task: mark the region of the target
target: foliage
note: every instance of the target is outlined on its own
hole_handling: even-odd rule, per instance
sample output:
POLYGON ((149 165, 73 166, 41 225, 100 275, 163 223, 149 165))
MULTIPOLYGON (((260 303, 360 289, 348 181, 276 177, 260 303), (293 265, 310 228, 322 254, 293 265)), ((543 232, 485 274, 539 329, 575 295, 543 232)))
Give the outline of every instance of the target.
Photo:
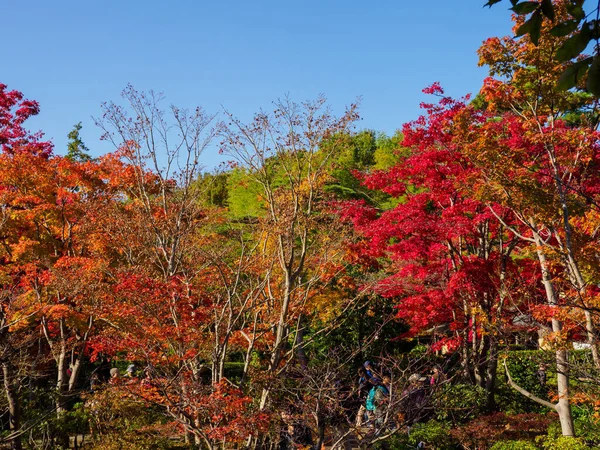
POLYGON ((319 449, 340 431, 351 430, 362 399, 356 389, 356 366, 376 360, 382 375, 391 375, 383 425, 363 439, 363 446, 396 433, 387 443, 400 448, 423 441, 433 448, 529 449, 535 436, 546 449, 598 445, 600 400, 597 312, 599 308, 600 148, 592 96, 568 88, 582 88, 586 69, 589 91, 597 95, 594 78, 598 56, 581 60, 582 45, 597 39, 597 19, 583 17, 579 0, 513 2, 517 33, 525 38, 488 38, 479 51, 480 62, 491 72, 475 100, 448 98, 437 82, 424 91, 439 100, 422 104, 424 114, 390 137, 370 130, 355 132, 356 105, 335 117, 324 98, 298 104, 286 97, 245 124, 227 112, 227 126, 200 109, 162 108, 162 94, 124 89, 125 106, 106 103, 99 123, 116 152, 91 160, 80 137, 81 123, 71 131, 67 158, 52 154, 52 145, 24 128, 24 121, 39 112, 38 105, 0 84, 0 361, 4 386, 0 415, 9 421, 0 441, 20 448, 20 429, 47 445, 65 445, 68 435, 93 430, 95 448, 176 448, 173 437, 210 450, 240 446, 274 448, 281 433, 292 433, 296 426, 310 431, 319 449), (223 152, 235 160, 220 173, 202 174, 201 153, 218 137, 223 152), (510 352, 515 341, 534 347, 539 332, 544 351, 510 352), (133 364, 134 372, 107 378, 110 366, 125 370, 133 364), (571 352, 572 342, 585 340, 592 351, 571 352), (534 414, 553 407, 561 416, 559 433, 553 415, 534 414), (569 424, 574 416, 578 439, 564 440, 559 434, 573 434, 569 424), (517 397, 514 386, 538 403, 517 397), (408 412, 424 422, 414 424, 408 412), (410 434, 400 432, 410 422, 410 434))
POLYGON ((227 178, 227 201, 229 208, 229 212, 234 218, 259 217, 264 214, 264 206, 261 195, 262 193, 261 186, 247 174, 245 170, 241 168, 234 168, 229 174, 227 178))
POLYGON ((452 427, 446 423, 433 420, 422 423, 418 423, 411 427, 409 437, 409 442, 415 447, 420 442, 425 442, 425 448, 429 448, 435 450, 452 450, 456 448, 457 443, 453 438, 450 432, 452 427))
POLYGON ((481 387, 465 384, 444 384, 441 388, 435 392, 433 402, 433 409, 438 420, 451 423, 455 426, 459 424, 467 422, 480 416, 485 410, 485 392, 481 387))
POLYGON ((373 156, 375 165, 372 167, 377 170, 385 170, 396 165, 400 157, 409 150, 400 146, 403 139, 402 133, 398 130, 394 135, 389 137, 384 134, 378 134, 376 140, 376 148, 373 156))
POLYGON ((68 133, 67 153, 66 158, 77 161, 82 162, 90 161, 89 150, 85 145, 82 140, 80 136, 80 132, 82 128, 81 122, 80 122, 74 126, 73 130, 68 133))
POLYGON ((586 444, 584 440, 580 438, 569 437, 565 436, 559 436, 561 437, 554 438, 548 437, 544 438, 540 437, 537 441, 541 443, 544 450, 585 450, 590 447, 586 444))
POLYGON ((43 141, 41 133, 30 133, 23 125, 25 121, 38 114, 40 110, 38 102, 26 99, 21 92, 14 90, 9 91, 7 85, 0 83, 0 149, 4 154, 25 153, 47 157, 52 153, 52 144, 47 141, 43 141))
MULTIPOLYGON (((585 442, 587 446, 597 447, 600 446, 600 426, 597 417, 584 416, 584 417, 575 417, 575 424, 577 431, 577 437, 581 440, 585 442)), ((547 438, 551 441, 555 441, 561 437, 561 431, 560 426, 556 423, 551 423, 548 429, 547 438)))
MULTIPOLYGON (((600 6, 600 2, 589 13, 584 10, 584 0, 573 0, 559 1, 555 0, 527 1, 511 0, 512 8, 515 14, 528 18, 519 21, 515 30, 515 36, 528 35, 532 42, 536 45, 545 38, 558 37, 569 37, 556 48, 554 55, 559 62, 575 60, 563 73, 561 77, 560 88, 569 89, 577 86, 579 81, 587 75, 586 89, 596 96, 600 96, 600 59, 597 47, 593 57, 587 57, 582 54, 591 42, 595 42, 596 47, 600 38, 598 31, 600 24, 596 13, 600 6)), ((485 6, 491 6, 502 0, 489 0, 485 6)))
POLYGON ((145 450, 149 449, 158 450, 185 450, 191 447, 187 444, 164 438, 154 436, 143 433, 133 433, 129 432, 125 434, 118 433, 105 435, 101 441, 95 441, 88 447, 86 443, 86 449, 97 450, 145 450))
POLYGON ((202 186, 198 189, 205 193, 202 202, 210 207, 215 207, 224 208, 228 206, 228 201, 229 193, 228 182, 231 172, 217 172, 213 173, 202 173, 196 182, 202 186))
MULTIPOLYGON (((515 383, 541 398, 547 399, 554 383, 553 381, 552 366, 554 355, 549 352, 541 350, 534 350, 532 351, 523 350, 508 352, 507 364, 511 377, 515 383), (539 372, 540 366, 544 366, 546 380, 542 383, 539 372)), ((546 408, 526 398, 516 397, 513 389, 506 382, 506 375, 503 370, 500 370, 498 376, 498 386, 497 401, 500 409, 508 414, 529 413, 539 413, 547 411, 546 408)))
POLYGON ((515 440, 511 440, 507 441, 499 441, 495 443, 490 448, 490 450, 536 450, 539 448, 535 444, 529 441, 515 440))
POLYGON ((497 413, 492 415, 484 416, 479 417, 464 425, 456 428, 451 431, 452 436, 459 441, 461 445, 466 448, 472 448, 489 449, 495 442, 510 440, 532 440, 537 436, 545 434, 549 424, 552 422, 553 418, 547 416, 535 414, 521 414, 510 416, 503 413, 497 413))

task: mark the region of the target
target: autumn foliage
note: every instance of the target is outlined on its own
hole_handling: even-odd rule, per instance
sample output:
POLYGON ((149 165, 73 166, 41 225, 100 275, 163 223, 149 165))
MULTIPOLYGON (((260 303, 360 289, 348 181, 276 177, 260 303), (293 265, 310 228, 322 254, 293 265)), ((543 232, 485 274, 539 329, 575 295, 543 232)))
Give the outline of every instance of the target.
MULTIPOLYGON (((72 422, 119 447, 127 430, 137 434, 134 444, 141 448, 153 440, 207 448, 272 448, 287 439, 295 445, 341 445, 349 435, 365 431, 354 425, 361 400, 353 386, 356 365, 377 355, 383 375, 391 375, 385 418, 377 417, 377 431, 364 432, 363 443, 371 445, 411 425, 405 403, 416 381, 426 383, 427 401, 419 420, 447 420, 452 411, 483 410, 488 416, 456 420, 446 438, 466 448, 488 447, 503 439, 534 439, 558 416, 563 436, 573 436, 579 426, 571 411, 585 408, 591 421, 598 420, 600 392, 593 384, 600 370, 598 347, 600 188, 600 142, 593 96, 579 90, 560 90, 562 73, 574 63, 557 61, 554 52, 573 36, 552 33, 545 20, 538 36, 489 38, 479 50, 480 63, 491 71, 476 97, 449 98, 437 82, 423 90, 431 100, 422 104, 422 116, 404 125, 395 139, 379 139, 374 132, 355 133, 356 104, 337 117, 322 98, 299 105, 287 97, 275 103, 273 112, 259 112, 247 123, 226 112, 227 124, 201 109, 162 108, 162 95, 125 88, 122 104, 106 103, 98 123, 115 152, 94 159, 85 154, 77 124, 71 157, 54 154, 52 144, 24 127, 27 119, 39 113, 39 105, 0 83, 0 362, 5 395, 2 442, 23 449, 23 429, 52 446, 67 446, 72 422), (506 363, 514 346, 539 349, 539 370, 533 376, 506 363), (200 155, 214 144, 233 160, 229 169, 219 174, 203 174, 200 155), (510 388, 532 400, 512 417, 508 399, 510 388), (467 405, 447 394, 453 389, 472 394, 467 405), (443 409, 441 400, 459 403, 443 409), (585 351, 572 353, 574 344, 585 351)), ((563 21, 573 14, 560 2, 553 2, 555 15, 563 21)), ((525 13, 515 16, 517 32, 526 24, 525 13)), ((527 2, 534 13, 547 2, 527 2)))

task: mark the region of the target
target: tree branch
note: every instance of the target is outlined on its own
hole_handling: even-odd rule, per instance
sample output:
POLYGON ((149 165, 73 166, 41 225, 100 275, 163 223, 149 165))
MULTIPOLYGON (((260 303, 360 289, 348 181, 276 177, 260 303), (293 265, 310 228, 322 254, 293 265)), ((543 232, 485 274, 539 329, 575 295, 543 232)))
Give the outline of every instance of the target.
POLYGON ((557 405, 549 402, 538 397, 521 387, 516 384, 512 379, 506 362, 506 357, 503 361, 505 370, 507 377, 509 385, 517 391, 526 397, 536 402, 537 403, 557 411, 557 405))

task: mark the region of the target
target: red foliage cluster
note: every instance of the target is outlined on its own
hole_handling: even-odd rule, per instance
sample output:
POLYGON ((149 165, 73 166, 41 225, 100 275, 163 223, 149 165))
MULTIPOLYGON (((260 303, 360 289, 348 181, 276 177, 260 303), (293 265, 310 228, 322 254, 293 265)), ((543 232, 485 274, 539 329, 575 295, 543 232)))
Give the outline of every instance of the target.
POLYGON ((23 123, 29 118, 39 113, 39 104, 35 101, 24 99, 22 93, 15 90, 9 91, 5 84, 0 83, 0 146, 5 153, 25 152, 37 155, 48 157, 52 152, 52 143, 41 141, 42 133, 31 134, 23 127, 23 123))

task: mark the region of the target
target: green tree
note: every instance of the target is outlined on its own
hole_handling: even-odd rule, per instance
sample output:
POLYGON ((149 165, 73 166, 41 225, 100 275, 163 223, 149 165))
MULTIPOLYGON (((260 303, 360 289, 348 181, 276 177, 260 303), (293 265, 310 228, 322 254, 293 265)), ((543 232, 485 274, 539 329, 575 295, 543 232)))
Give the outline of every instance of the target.
POLYGON ((403 135, 398 129, 392 137, 388 136, 384 133, 378 133, 376 140, 376 148, 373 156, 374 158, 374 163, 373 168, 379 170, 384 170, 394 166, 399 161, 401 154, 405 154, 409 150, 401 148, 401 143, 403 140, 403 135))
POLYGON ((262 216, 264 213, 264 202, 262 199, 262 188, 259 183, 255 181, 251 174, 249 173, 250 169, 242 168, 235 168, 228 174, 227 181, 227 191, 228 195, 227 199, 230 215, 237 219, 262 216))
POLYGON ((216 172, 214 173, 203 173, 199 178, 197 182, 198 186, 203 194, 202 202, 207 206, 211 206, 223 208, 228 206, 228 201, 229 191, 228 186, 229 172, 216 172))
POLYGON ((67 146, 67 153, 66 157, 74 161, 83 162, 89 161, 92 159, 89 154, 89 150, 82 140, 80 135, 80 131, 82 128, 82 123, 80 122, 73 126, 75 127, 67 134, 69 140, 67 146))

